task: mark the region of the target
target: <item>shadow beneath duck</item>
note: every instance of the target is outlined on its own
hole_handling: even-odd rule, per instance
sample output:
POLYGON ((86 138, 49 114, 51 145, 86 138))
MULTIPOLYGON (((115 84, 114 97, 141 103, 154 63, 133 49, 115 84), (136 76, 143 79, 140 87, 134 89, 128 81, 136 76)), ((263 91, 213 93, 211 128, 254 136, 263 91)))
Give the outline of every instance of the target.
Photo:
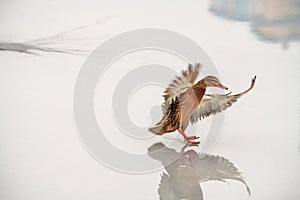
POLYGON ((226 180, 235 180, 243 183, 244 184, 249 195, 251 196, 250 189, 238 169, 234 165, 234 164, 227 159, 223 157, 201 153, 198 153, 193 150, 185 151, 187 145, 183 147, 180 153, 173 149, 167 147, 162 143, 157 143, 148 148, 148 154, 152 159, 160 161, 166 170, 167 173, 163 172, 159 185, 158 192, 160 199, 164 200, 169 199, 191 199, 189 200, 203 199, 203 194, 200 183, 211 181, 219 181, 226 182, 226 180), (176 156, 180 158, 170 164, 170 160, 176 156))

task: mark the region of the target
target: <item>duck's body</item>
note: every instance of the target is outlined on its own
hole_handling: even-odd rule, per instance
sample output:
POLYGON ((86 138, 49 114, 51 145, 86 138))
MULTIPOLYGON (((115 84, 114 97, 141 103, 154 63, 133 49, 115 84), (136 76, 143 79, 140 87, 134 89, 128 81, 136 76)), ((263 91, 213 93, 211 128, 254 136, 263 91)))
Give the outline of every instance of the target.
POLYGON ((178 97, 176 97, 174 101, 168 106, 166 113, 163 117, 161 121, 160 121, 155 125, 157 126, 149 129, 149 130, 153 132, 154 130, 156 135, 162 135, 166 133, 175 131, 178 129, 182 129, 180 130, 185 131, 188 126, 191 117, 198 107, 204 95, 206 90, 206 86, 204 84, 202 79, 201 81, 200 81, 192 87, 189 88, 178 97))
POLYGON ((161 135, 178 130, 183 136, 185 140, 193 144, 198 144, 199 142, 190 141, 199 137, 194 136, 187 136, 184 132, 188 126, 189 122, 194 123, 204 118, 222 111, 230 107, 232 103, 236 102, 238 98, 253 88, 256 76, 252 81, 250 88, 243 92, 235 95, 225 94, 227 95, 205 95, 206 89, 208 87, 218 87, 227 90, 228 88, 222 85, 216 77, 212 76, 208 76, 199 81, 195 85, 194 83, 200 71, 200 64, 196 64, 194 65, 190 64, 187 70, 182 72, 182 76, 176 77, 165 91, 163 96, 166 101, 162 104, 163 118, 153 127, 149 128, 149 131, 157 135, 161 135))

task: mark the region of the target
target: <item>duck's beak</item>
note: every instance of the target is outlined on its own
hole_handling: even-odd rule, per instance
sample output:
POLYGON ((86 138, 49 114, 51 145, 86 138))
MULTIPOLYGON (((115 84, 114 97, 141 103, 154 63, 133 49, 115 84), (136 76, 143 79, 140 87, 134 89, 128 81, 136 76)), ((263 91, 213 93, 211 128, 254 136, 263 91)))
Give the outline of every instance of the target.
POLYGON ((218 87, 225 90, 228 90, 228 87, 225 86, 220 83, 219 82, 218 87))

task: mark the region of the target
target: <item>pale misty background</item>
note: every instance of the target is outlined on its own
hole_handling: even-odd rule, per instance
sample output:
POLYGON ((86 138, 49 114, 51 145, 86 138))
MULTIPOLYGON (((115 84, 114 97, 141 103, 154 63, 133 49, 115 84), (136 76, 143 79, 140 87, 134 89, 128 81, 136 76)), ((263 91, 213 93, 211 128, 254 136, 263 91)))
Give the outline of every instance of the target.
MULTIPOLYGON (((214 62, 222 78, 222 82, 234 92, 238 92, 248 87, 252 76, 257 75, 257 82, 253 91, 243 98, 227 111, 221 139, 212 153, 226 157, 242 171, 252 192, 250 198, 241 183, 233 182, 227 184, 216 182, 209 182, 201 184, 205 199, 244 199, 267 200, 285 199, 296 200, 300 197, 299 189, 300 181, 299 97, 300 85, 299 73, 300 32, 299 1, 288 1, 284 3, 278 0, 228 1, 224 0, 158 1, 154 0, 145 2, 134 0, 126 1, 32 1, 0 0, 0 43, 15 42, 22 43, 56 35, 53 39, 44 39, 47 47, 59 49, 79 49, 81 54, 62 54, 36 51, 39 55, 0 50, 0 199, 10 200, 61 199, 159 199, 157 189, 162 171, 141 175, 133 175, 114 171, 100 164, 84 149, 77 135, 73 117, 72 102, 74 86, 79 70, 90 52, 107 39, 120 33, 134 29, 152 27, 173 30, 191 38, 203 48, 214 62)), ((103 99, 96 90, 95 111, 99 122, 105 124, 105 134, 111 143, 125 151, 144 154, 149 146, 158 141, 163 141, 167 146, 170 142, 166 139, 156 138, 146 141, 134 140, 123 135, 114 124, 111 114, 111 104, 112 92, 119 79, 129 71, 140 65, 155 63, 169 66, 178 72, 186 66, 186 62, 172 55, 153 51, 145 51, 131 54, 119 60, 107 71, 98 88, 107 95, 103 99)), ((140 126, 151 126, 150 110, 152 105, 160 105, 163 87, 146 87, 133 95, 128 108, 130 116, 134 123, 140 126)), ((201 132, 197 133, 203 140, 210 123, 209 119, 203 122, 201 132)), ((182 143, 171 148, 181 149, 182 143)))

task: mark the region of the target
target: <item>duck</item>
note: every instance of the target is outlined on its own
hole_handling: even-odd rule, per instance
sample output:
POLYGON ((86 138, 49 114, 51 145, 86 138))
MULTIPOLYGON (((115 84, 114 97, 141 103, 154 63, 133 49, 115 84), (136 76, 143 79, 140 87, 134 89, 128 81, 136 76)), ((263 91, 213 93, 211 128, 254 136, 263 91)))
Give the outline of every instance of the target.
POLYGON ((249 92, 254 86, 256 79, 256 75, 252 80, 249 88, 242 92, 237 94, 231 94, 232 92, 225 94, 206 94, 207 87, 216 87, 224 90, 228 90, 228 88, 222 84, 216 76, 209 75, 195 83, 202 67, 202 63, 197 63, 193 64, 189 63, 187 69, 182 71, 181 75, 175 77, 168 86, 163 93, 163 97, 164 101, 161 106, 162 114, 161 120, 155 124, 156 125, 147 129, 155 135, 161 136, 167 133, 173 132, 177 130, 183 137, 185 142, 194 145, 198 145, 201 141, 194 141, 200 137, 194 135, 189 137, 185 132, 185 131, 190 123, 194 124, 203 119, 224 111, 234 103, 242 96, 249 92))

